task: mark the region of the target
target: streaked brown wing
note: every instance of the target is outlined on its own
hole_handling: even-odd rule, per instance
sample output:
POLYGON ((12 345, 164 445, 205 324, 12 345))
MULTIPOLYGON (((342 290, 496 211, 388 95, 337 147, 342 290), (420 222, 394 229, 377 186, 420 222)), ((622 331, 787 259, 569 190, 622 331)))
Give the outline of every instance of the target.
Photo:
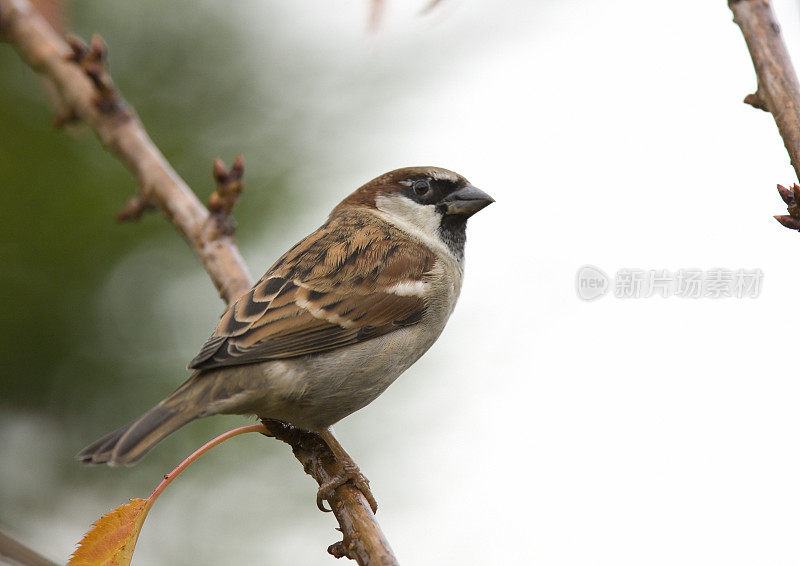
POLYGON ((435 258, 428 248, 403 237, 402 233, 388 224, 365 224, 360 215, 343 215, 332 219, 322 228, 299 243, 283 256, 252 289, 237 300, 224 314, 215 330, 188 368, 203 369, 293 357, 330 350, 376 337, 420 321, 427 305, 417 291, 424 283, 424 276, 434 266, 435 258))

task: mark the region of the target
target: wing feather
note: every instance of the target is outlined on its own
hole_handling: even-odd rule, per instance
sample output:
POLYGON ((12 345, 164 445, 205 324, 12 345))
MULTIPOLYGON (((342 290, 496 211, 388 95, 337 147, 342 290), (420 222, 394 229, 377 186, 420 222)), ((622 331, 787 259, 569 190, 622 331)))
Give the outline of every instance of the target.
POLYGON ((435 263, 435 255, 426 247, 409 239, 388 223, 365 222, 363 214, 345 214, 333 217, 322 228, 299 243, 277 261, 255 286, 236 301, 223 315, 213 334, 190 365, 190 369, 204 369, 294 357, 327 351, 370 339, 418 322, 425 312, 426 304, 421 292, 435 263))

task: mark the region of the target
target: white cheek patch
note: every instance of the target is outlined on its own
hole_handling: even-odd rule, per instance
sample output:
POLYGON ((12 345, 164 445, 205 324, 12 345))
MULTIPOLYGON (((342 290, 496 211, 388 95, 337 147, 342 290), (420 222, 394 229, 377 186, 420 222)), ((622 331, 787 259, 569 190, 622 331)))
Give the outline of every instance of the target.
POLYGON ((422 233, 428 238, 436 236, 442 217, 436 210, 435 205, 423 205, 415 202, 399 194, 391 194, 389 195, 381 195, 376 198, 376 208, 392 217, 394 221, 409 225, 422 233))
POLYGON ((418 297, 426 296, 429 287, 428 283, 421 281, 402 281, 404 282, 397 283, 387 288, 386 291, 400 296, 420 296, 418 297))
POLYGON ((379 195, 376 199, 376 214, 383 219, 406 233, 410 237, 424 244, 432 250, 450 257, 455 257, 439 236, 438 232, 442 217, 433 205, 423 205, 415 202, 397 193, 385 195, 379 195))

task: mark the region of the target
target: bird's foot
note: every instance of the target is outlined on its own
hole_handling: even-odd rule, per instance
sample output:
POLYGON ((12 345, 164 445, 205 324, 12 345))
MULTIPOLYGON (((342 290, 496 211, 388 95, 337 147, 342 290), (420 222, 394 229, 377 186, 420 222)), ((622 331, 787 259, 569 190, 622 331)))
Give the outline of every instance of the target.
POLYGON ((317 507, 324 512, 329 512, 333 510, 325 507, 324 502, 326 500, 331 501, 335 490, 342 485, 349 481, 363 494, 372 509, 374 514, 377 510, 377 503, 369 487, 369 481, 361 472, 357 465, 351 461, 349 462, 342 462, 342 472, 323 483, 320 487, 317 494, 317 507))

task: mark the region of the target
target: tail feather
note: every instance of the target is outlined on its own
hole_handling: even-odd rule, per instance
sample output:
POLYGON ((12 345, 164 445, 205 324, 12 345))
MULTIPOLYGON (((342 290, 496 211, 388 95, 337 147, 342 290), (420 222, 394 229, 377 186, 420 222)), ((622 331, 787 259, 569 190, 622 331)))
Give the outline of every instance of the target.
POLYGON ((199 371, 192 376, 172 394, 156 406, 137 419, 92 443, 76 455, 76 459, 86 464, 107 464, 112 466, 123 465, 131 466, 137 462, 151 449, 168 435, 195 419, 213 413, 209 412, 209 403, 215 400, 214 396, 219 394, 219 383, 212 379, 199 379, 199 371))
POLYGON ((146 453, 167 436, 179 428, 196 418, 196 413, 178 412, 159 404, 136 420, 121 428, 109 434, 82 450, 76 457, 80 461, 87 464, 108 464, 112 466, 122 465, 131 466, 138 462, 146 453))
POLYGON ((83 449, 75 458, 85 464, 98 464, 108 462, 114 446, 125 432, 136 422, 134 421, 101 438, 83 449))

